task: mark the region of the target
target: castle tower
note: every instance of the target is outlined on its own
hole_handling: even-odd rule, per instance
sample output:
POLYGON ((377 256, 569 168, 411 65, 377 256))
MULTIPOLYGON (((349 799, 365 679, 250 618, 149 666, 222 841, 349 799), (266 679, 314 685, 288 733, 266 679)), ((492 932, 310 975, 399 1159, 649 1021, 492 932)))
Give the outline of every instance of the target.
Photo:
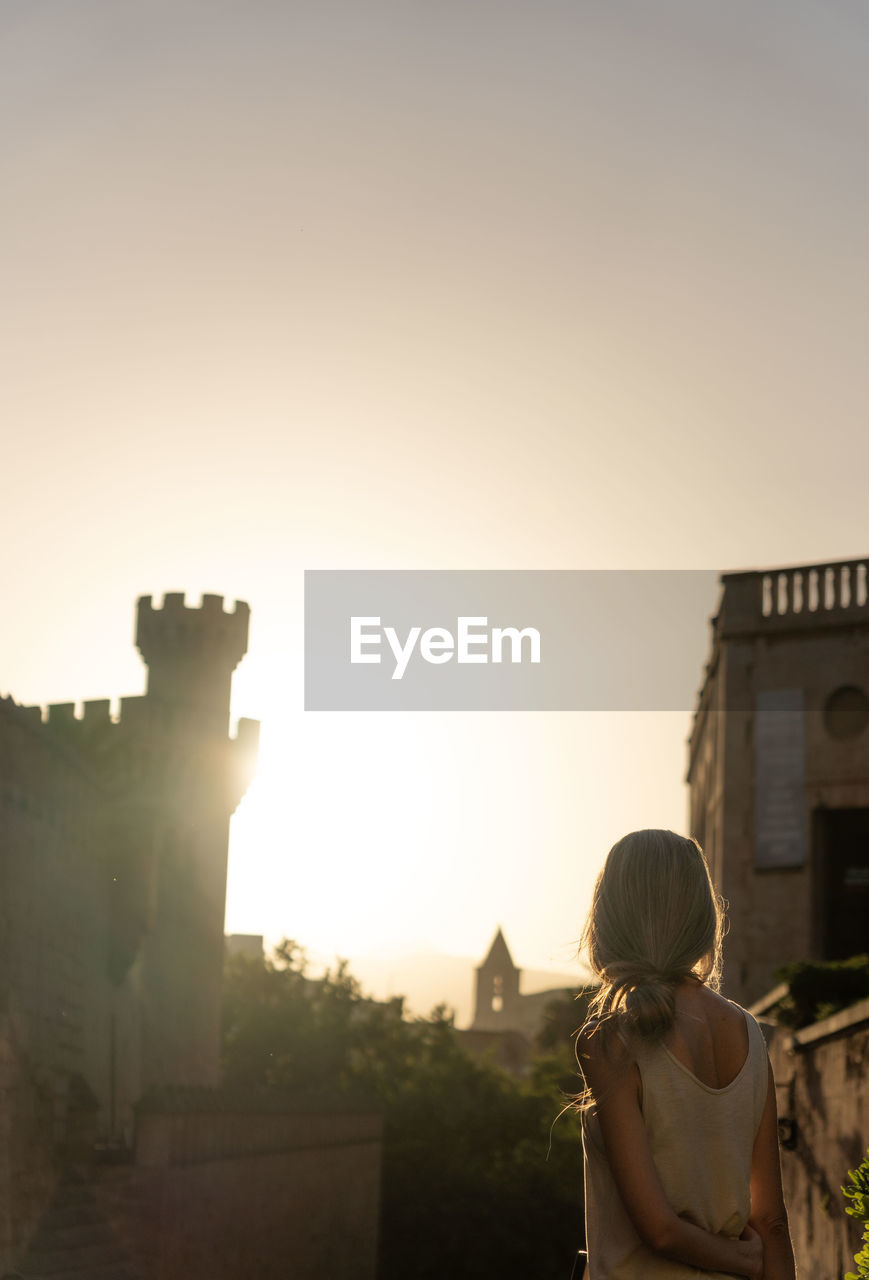
POLYGON ((223 597, 205 594, 200 609, 186 608, 184 593, 166 593, 162 609, 154 609, 150 595, 139 599, 137 613, 136 644, 148 669, 147 698, 173 710, 179 724, 185 723, 198 731, 212 731, 224 734, 228 728, 232 673, 247 651, 250 609, 246 603, 237 601, 233 613, 223 612, 223 597))
POLYGON ((516 1027, 516 1009, 521 997, 519 990, 521 972, 514 963, 502 931, 499 926, 486 958, 476 969, 475 1002, 472 1026, 474 1030, 498 1030, 516 1027))
POLYGON ((724 574, 719 612, 712 620, 711 652, 689 741, 690 833, 699 839, 709 858, 716 887, 730 903, 730 930, 725 942, 725 991, 743 1004, 758 998, 773 986, 775 968, 796 959, 839 959, 868 950, 869 935, 869 560, 724 574))
POLYGON ((183 594, 166 594, 162 609, 154 608, 150 596, 139 599, 135 640, 148 669, 147 691, 135 719, 139 722, 132 738, 132 750, 146 752, 151 762, 149 793, 153 808, 155 857, 151 927, 142 944, 139 976, 142 1004, 142 1084, 216 1085, 218 1070, 227 857, 230 819, 252 772, 258 724, 242 720, 236 741, 228 737, 232 673, 247 649, 249 606, 238 601, 233 612, 224 612, 222 596, 204 595, 200 609, 186 607, 183 594))

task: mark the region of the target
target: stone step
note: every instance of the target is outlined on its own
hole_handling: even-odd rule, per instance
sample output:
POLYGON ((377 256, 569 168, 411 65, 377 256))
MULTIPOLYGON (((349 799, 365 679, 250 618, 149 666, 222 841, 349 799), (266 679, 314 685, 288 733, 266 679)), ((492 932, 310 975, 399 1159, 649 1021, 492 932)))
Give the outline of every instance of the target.
POLYGON ((90 1220, 70 1222, 69 1221, 57 1222, 57 1215, 49 1214, 42 1220, 35 1236, 31 1239, 29 1247, 31 1252, 49 1253, 61 1250, 79 1248, 113 1241, 113 1235, 103 1215, 96 1208, 90 1220))
POLYGON ((114 1266, 118 1268, 127 1260, 125 1251, 108 1230, 104 1238, 95 1243, 45 1250, 30 1247, 17 1267, 23 1277, 65 1277, 71 1271, 114 1266))
POLYGON ((62 1272, 42 1273, 27 1271, 21 1271, 17 1273, 28 1280, 137 1280, 136 1273, 128 1269, 125 1265, 114 1263, 80 1267, 73 1267, 62 1272))
POLYGON ((58 1205, 54 1201, 45 1213, 40 1224, 40 1229, 58 1230, 100 1224, 106 1221, 105 1216, 96 1203, 92 1202, 81 1202, 73 1204, 58 1205))
POLYGON ((26 1280, 135 1280, 136 1274, 128 1253, 106 1215, 97 1203, 92 1189, 76 1171, 69 1171, 57 1188, 51 1202, 42 1217, 24 1255, 17 1263, 17 1273, 26 1280))

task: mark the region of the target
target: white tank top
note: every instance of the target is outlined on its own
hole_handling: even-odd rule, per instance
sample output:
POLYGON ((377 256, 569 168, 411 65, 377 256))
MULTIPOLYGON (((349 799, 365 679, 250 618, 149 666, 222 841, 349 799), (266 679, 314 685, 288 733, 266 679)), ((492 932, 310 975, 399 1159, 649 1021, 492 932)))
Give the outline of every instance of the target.
MULTIPOLYGON (((641 1047, 636 1056, 643 1087, 643 1115, 653 1157, 668 1201, 675 1212, 709 1231, 739 1237, 751 1213, 749 1184, 753 1146, 766 1100, 768 1081, 767 1055, 762 1032, 753 1016, 742 1008, 748 1027, 749 1050, 741 1071, 727 1086, 718 1090, 703 1083, 663 1045, 641 1047)), ((582 1112, 587 1254, 586 1280, 711 1280, 732 1278, 661 1257, 643 1244, 625 1208, 611 1172, 594 1109, 582 1112)))

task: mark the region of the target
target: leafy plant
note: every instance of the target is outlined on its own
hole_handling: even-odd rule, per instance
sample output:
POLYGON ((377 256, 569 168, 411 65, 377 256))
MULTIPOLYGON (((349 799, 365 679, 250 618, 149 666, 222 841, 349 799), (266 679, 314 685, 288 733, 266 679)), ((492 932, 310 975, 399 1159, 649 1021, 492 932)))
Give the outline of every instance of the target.
POLYGON ((788 984, 788 995, 776 1009, 778 1022, 797 1030, 869 996, 869 955, 863 954, 846 960, 821 963, 801 961, 782 966, 774 972, 776 980, 788 984))
POLYGON ((862 1248, 856 1253, 854 1260, 858 1271, 846 1273, 845 1280, 869 1280, 869 1149, 866 1155, 857 1169, 848 1171, 849 1182, 842 1186, 842 1191, 845 1197, 853 1202, 846 1206, 845 1212, 858 1220, 864 1227, 862 1248))

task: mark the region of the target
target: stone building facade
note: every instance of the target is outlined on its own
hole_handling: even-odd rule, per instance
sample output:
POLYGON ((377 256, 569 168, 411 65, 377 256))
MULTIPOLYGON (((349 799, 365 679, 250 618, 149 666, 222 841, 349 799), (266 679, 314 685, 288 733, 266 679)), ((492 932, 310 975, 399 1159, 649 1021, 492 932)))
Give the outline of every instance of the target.
POLYGON ((869 950, 869 604, 866 560, 724 574, 718 612, 711 621, 711 649, 689 740, 690 832, 701 842, 709 858, 715 884, 729 903, 730 929, 725 942, 725 990, 733 998, 749 1004, 773 986, 776 966, 798 959, 839 959, 869 950))

